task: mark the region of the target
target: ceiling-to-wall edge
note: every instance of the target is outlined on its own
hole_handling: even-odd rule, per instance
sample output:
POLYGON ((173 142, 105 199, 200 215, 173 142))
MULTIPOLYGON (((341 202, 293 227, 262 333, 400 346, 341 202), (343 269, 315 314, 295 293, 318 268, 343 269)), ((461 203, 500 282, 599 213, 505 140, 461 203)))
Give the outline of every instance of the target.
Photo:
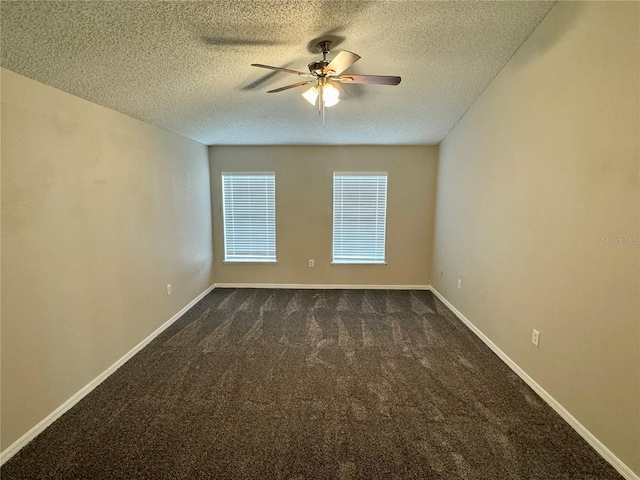
POLYGON ((2 72, 7 71, 24 78, 57 91, 101 108, 105 109, 141 123, 165 132, 197 143, 203 146, 207 147, 209 146, 195 139, 174 131, 169 130, 163 127, 147 121, 114 109, 99 103, 97 103, 69 92, 42 82, 31 78, 0 65, 0 92, 2 88, 2 72))

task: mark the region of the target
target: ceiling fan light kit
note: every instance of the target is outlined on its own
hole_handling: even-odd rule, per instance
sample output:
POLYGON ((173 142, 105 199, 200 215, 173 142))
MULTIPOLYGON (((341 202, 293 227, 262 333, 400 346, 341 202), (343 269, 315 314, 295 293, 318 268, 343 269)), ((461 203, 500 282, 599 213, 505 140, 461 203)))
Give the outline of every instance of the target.
POLYGON ((325 107, 331 107, 335 105, 339 102, 339 89, 329 82, 325 82, 321 85, 313 86, 303 93, 302 96, 312 105, 316 105, 319 97, 322 96, 322 102, 325 107))
POLYGON ((322 119, 323 127, 325 123, 325 107, 332 107, 340 101, 340 93, 346 93, 339 83, 391 85, 398 85, 402 78, 398 76, 358 75, 341 74, 361 57, 356 54, 348 51, 341 51, 332 61, 328 61, 326 57, 330 50, 331 42, 327 40, 318 43, 317 47, 323 56, 322 60, 312 62, 308 64, 309 73, 281 67, 277 67, 261 64, 251 64, 252 66, 290 73, 310 79, 268 91, 267 93, 275 93, 286 90, 315 83, 301 95, 312 105, 317 105, 322 119))

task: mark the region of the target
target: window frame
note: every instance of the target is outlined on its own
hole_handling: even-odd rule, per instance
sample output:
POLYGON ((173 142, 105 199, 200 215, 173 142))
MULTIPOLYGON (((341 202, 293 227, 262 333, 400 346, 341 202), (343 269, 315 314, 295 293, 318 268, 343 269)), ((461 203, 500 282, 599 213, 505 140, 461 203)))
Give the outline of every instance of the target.
MULTIPOLYGON (((221 172, 221 179, 222 220, 223 228, 223 246, 224 256, 223 263, 277 263, 276 200, 275 172, 271 171, 265 172, 221 172), (265 255, 237 254, 230 253, 235 250, 241 250, 242 245, 236 245, 240 242, 233 242, 231 250, 229 247, 228 228, 232 226, 231 222, 227 222, 227 192, 225 186, 225 177, 229 178, 232 183, 234 177, 249 177, 251 176, 263 176, 265 182, 270 176, 272 184, 264 187, 265 191, 264 195, 267 202, 272 201, 273 205, 267 205, 263 208, 267 213, 270 209, 273 213, 271 220, 268 216, 264 222, 267 233, 259 232, 266 238, 265 255), (269 246, 269 237, 273 236, 273 246, 272 255, 269 246), (267 231, 272 228, 271 232, 267 231)), ((234 238, 238 236, 234 234, 234 238)))
MULTIPOLYGON (((388 191, 388 172, 379 172, 367 171, 365 172, 333 172, 333 191, 332 198, 333 202, 332 213, 332 264, 339 265, 386 265, 386 238, 388 191), (384 177, 384 182, 383 203, 384 215, 381 222, 376 213, 375 222, 375 233, 376 239, 374 245, 368 245, 360 256, 354 255, 350 256, 343 253, 336 252, 336 239, 344 235, 337 235, 336 230, 338 219, 336 215, 338 209, 337 200, 336 180, 341 177, 344 183, 344 177, 384 177), (365 251, 368 250, 375 252, 380 250, 380 246, 377 241, 377 237, 380 233, 379 224, 382 223, 382 255, 376 257, 365 251), (374 258, 367 258, 369 256, 374 258)), ((380 205, 380 194, 376 191, 375 205, 374 209, 378 209, 380 205)), ((344 196, 344 190, 340 194, 340 208, 342 211, 345 203, 344 196)), ((353 249, 353 244, 358 241, 362 242, 362 239, 358 239, 350 245, 353 249)), ((344 212, 340 212, 340 218, 344 216, 344 212)), ((344 230, 344 226, 341 226, 341 230, 344 230)), ((343 245, 339 249, 344 250, 343 245)), ((344 187, 343 182, 340 189, 344 187)), ((377 186, 371 188, 380 188, 377 186)))

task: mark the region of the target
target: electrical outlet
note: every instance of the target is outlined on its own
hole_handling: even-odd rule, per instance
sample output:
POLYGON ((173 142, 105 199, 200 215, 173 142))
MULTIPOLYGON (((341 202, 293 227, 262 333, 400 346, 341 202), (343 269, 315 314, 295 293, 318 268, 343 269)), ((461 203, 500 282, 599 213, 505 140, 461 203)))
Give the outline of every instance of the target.
POLYGON ((316 265, 315 264, 314 259, 309 259, 309 267, 312 268, 316 265))
POLYGON ((172 287, 171 284, 167 284, 166 288, 167 292, 167 295, 171 295, 172 291, 172 287))
POLYGON ((457 289, 461 289, 462 287, 462 283, 461 279, 458 279, 457 282, 457 289))
POLYGON ((539 345, 539 340, 540 332, 534 329, 533 330, 532 335, 532 339, 531 339, 533 346, 534 344, 537 348, 539 345))
POLYGON ((444 274, 444 270, 441 270, 440 275, 442 278, 444 274))

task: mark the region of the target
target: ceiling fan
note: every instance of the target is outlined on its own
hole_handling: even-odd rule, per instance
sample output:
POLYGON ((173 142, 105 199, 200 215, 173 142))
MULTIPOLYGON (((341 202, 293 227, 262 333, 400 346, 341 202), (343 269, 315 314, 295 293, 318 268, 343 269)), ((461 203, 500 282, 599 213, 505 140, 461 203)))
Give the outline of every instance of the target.
POLYGON ((309 73, 285 68, 259 64, 251 64, 251 66, 269 69, 297 75, 309 79, 269 91, 266 93, 274 93, 314 83, 315 84, 301 95, 312 105, 317 104, 322 118, 323 126, 325 123, 325 107, 331 107, 339 102, 340 93, 349 94, 339 85, 342 83, 388 85, 398 85, 402 78, 398 76, 362 75, 343 74, 343 72, 361 58, 357 54, 347 51, 342 51, 336 55, 334 59, 329 62, 326 57, 331 47, 331 41, 326 40, 318 43, 317 47, 323 56, 322 60, 312 62, 308 64, 309 73))

